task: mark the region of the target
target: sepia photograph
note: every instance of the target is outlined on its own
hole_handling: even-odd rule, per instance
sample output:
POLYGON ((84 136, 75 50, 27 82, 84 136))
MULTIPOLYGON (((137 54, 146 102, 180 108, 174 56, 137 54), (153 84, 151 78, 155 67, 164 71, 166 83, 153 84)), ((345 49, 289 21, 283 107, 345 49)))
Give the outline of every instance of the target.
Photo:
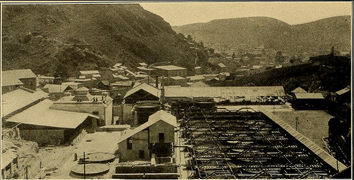
POLYGON ((29 2, 1 1, 1 115, 2 119, 1 144, 1 179, 352 179, 352 64, 351 59, 352 37, 352 2, 339 1, 245 2, 186 2, 128 1, 48 2, 33 1, 29 2))

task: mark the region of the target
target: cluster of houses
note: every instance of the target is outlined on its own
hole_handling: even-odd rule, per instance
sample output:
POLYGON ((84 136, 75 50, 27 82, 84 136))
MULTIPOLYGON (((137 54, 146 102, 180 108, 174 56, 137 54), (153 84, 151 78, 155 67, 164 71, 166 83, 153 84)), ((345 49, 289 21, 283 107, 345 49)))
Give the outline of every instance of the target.
MULTIPOLYGON (((36 75, 29 69, 2 71, 2 112, 3 128, 15 128, 22 139, 37 142, 40 146, 53 145, 72 145, 79 141, 83 134, 124 126, 127 130, 123 131, 119 146, 122 161, 149 159, 153 157, 163 157, 171 155, 171 147, 174 140, 174 131, 177 126, 176 117, 167 112, 173 101, 182 101, 186 99, 208 98, 217 103, 266 103, 266 98, 279 99, 286 96, 283 86, 251 87, 209 87, 205 82, 225 79, 229 74, 222 69, 227 66, 220 64, 220 74, 214 74, 187 76, 187 68, 170 65, 148 67, 146 63, 140 63, 139 72, 133 72, 118 62, 116 65, 104 71, 95 70, 81 71, 79 77, 69 78, 66 82, 54 83, 56 78, 36 75)), ((321 93, 308 93, 300 89, 293 90, 296 106, 317 105, 323 104, 323 97, 321 93)), ((12 160, 1 161, 9 164, 2 164, 2 178, 11 178, 11 168, 17 167, 14 162, 18 156, 16 155, 6 156, 12 160)), ((351 90, 348 86, 347 90, 338 91, 338 97, 345 95, 351 90)))

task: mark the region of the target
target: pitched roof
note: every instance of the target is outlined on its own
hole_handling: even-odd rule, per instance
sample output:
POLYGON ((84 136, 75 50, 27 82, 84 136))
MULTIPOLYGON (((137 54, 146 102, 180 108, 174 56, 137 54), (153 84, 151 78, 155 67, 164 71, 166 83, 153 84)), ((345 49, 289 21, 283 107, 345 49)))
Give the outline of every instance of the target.
POLYGON ((180 70, 185 69, 187 68, 181 67, 180 67, 172 65, 168 65, 164 66, 155 66, 156 69, 169 70, 180 70))
POLYGON ((73 89, 67 85, 51 84, 47 84, 42 88, 44 89, 48 89, 48 93, 61 93, 68 89, 73 89))
POLYGON ((110 86, 131 86, 132 85, 132 81, 130 80, 128 81, 117 81, 113 83, 110 83, 110 86))
POLYGON ((141 83, 143 84, 140 84, 134 88, 128 91, 123 98, 125 99, 126 98, 140 90, 143 90, 151 94, 151 95, 155 96, 159 98, 160 96, 160 90, 159 90, 152 86, 145 83, 141 83))
POLYGON ((27 78, 36 78, 36 75, 29 69, 22 69, 18 70, 14 70, 2 71, 1 77, 2 75, 2 86, 20 85, 24 84, 20 81, 20 79, 27 78))
POLYGON ((99 74, 99 71, 97 70, 88 70, 84 71, 80 71, 80 74, 86 75, 89 74, 99 74))
POLYGON ((342 95, 348 92, 350 92, 350 87, 346 87, 346 88, 340 90, 335 93, 338 95, 342 95))
POLYGON ((143 66, 147 66, 147 64, 145 63, 139 63, 139 65, 143 66))
POLYGON ((35 105, 27 109, 20 113, 15 115, 6 121, 34 125, 52 127, 74 129, 80 125, 86 118, 90 116, 90 117, 99 118, 98 116, 95 116, 88 113, 84 113, 74 112, 59 110, 50 109, 50 107, 53 103, 53 101, 46 99, 35 105))
POLYGON ((323 93, 295 93, 296 98, 299 99, 324 99, 323 95, 321 94, 323 93))
POLYGON ((99 82, 103 83, 101 84, 108 86, 109 85, 109 81, 107 80, 103 80, 99 82))
POLYGON ((175 127, 177 127, 177 122, 176 117, 171 114, 166 112, 166 111, 161 110, 157 112, 149 116, 149 117, 148 121, 143 124, 132 130, 127 130, 123 132, 125 134, 122 134, 121 139, 117 142, 119 143, 138 133, 156 123, 160 121, 163 121, 175 127))
POLYGON ((3 94, 2 97, 2 102, 1 106, 2 112, 2 117, 7 115, 35 101, 44 97, 48 96, 48 94, 40 90, 37 91, 33 93, 31 93, 27 91, 20 89, 19 89, 3 94))
POLYGON ((307 93, 307 91, 300 87, 298 87, 292 91, 290 92, 295 93, 307 93))

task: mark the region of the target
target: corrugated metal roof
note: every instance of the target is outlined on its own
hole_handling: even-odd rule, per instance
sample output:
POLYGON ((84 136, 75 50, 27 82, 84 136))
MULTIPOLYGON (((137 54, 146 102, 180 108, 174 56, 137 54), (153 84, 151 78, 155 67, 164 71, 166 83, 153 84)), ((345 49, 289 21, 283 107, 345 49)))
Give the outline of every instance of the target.
POLYGON ((25 78, 36 78, 36 75, 29 69, 21 69, 19 70, 14 70, 2 71, 2 86, 20 85, 22 85, 22 83, 20 80, 20 79, 25 78))
POLYGON ((269 96, 284 96, 285 94, 284 90, 282 86, 265 86, 243 87, 189 87, 176 87, 166 86, 165 89, 165 96, 168 97, 219 97, 226 98, 226 99, 231 96, 243 96, 248 97, 269 96))
POLYGON ((187 68, 172 65, 168 65, 164 66, 155 66, 156 69, 169 70, 180 70, 185 69, 187 68))
POLYGON ((340 90, 336 92, 336 94, 341 95, 346 93, 350 91, 350 87, 346 87, 346 88, 340 90))
POLYGON ((40 90, 34 93, 31 93, 27 91, 21 89, 17 89, 17 90, 12 91, 2 95, 2 99, 3 101, 1 105, 2 113, 2 117, 3 117, 27 105, 35 101, 44 97, 48 96, 48 94, 40 90))
POLYGON ((157 97, 160 98, 160 90, 159 90, 152 86, 145 83, 142 83, 130 90, 125 94, 124 99, 135 93, 140 90, 143 90, 151 94, 152 95, 157 97))
POLYGON ((166 111, 161 110, 151 115, 146 123, 143 124, 132 130, 128 130, 124 131, 122 135, 120 140, 117 142, 119 143, 136 134, 147 128, 156 123, 160 121, 163 121, 175 127, 177 127, 177 122, 176 117, 171 114, 166 112, 166 111))
POLYGON ((324 99, 323 95, 321 94, 323 93, 295 93, 296 98, 299 99, 324 99))
POLYGON ((307 93, 307 91, 300 87, 298 87, 292 91, 290 92, 295 93, 307 93))
POLYGON ((51 127, 62 128, 74 129, 82 123, 88 116, 93 117, 98 119, 100 117, 85 113, 73 112, 60 110, 48 109, 53 103, 53 101, 47 99, 43 101, 8 119, 7 121, 12 122, 34 125, 51 127))

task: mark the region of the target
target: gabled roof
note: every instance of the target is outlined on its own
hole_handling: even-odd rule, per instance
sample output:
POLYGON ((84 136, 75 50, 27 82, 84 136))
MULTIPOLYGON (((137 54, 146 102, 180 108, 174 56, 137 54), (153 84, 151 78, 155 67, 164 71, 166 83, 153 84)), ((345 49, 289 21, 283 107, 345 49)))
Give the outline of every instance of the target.
POLYGON ((324 99, 323 95, 321 94, 323 93, 295 93, 296 98, 299 99, 324 99))
POLYGON ((8 119, 6 121, 34 125, 52 127, 74 129, 80 125, 88 116, 93 117, 98 119, 100 117, 92 115, 88 113, 84 113, 74 112, 59 110, 50 109, 50 107, 54 102, 50 100, 46 99, 39 103, 8 119))
POLYGON ((2 76, 2 86, 23 85, 21 84, 23 84, 20 80, 20 79, 29 78, 36 78, 36 75, 29 69, 21 69, 19 70, 14 70, 2 71, 1 78, 2 76))
POLYGON ((139 85, 132 89, 127 92, 123 98, 125 99, 126 98, 140 90, 143 90, 149 93, 154 96, 158 97, 159 99, 160 95, 160 90, 159 90, 152 86, 145 83, 143 83, 139 85))
POLYGON ((48 89, 48 93, 61 93, 67 90, 73 89, 67 85, 51 84, 47 84, 42 88, 44 89, 48 89))
POLYGON ((346 88, 340 90, 335 93, 338 95, 342 95, 348 92, 350 92, 350 87, 346 87, 346 88))
POLYGON ((99 71, 97 70, 88 70, 84 71, 80 71, 80 74, 84 75, 93 74, 99 74, 99 71))
POLYGON ((101 81, 100 81, 103 85, 108 86, 109 85, 109 81, 107 80, 103 80, 101 81))
POLYGON ((121 139, 117 142, 119 143, 138 133, 156 123, 160 121, 166 122, 167 123, 175 127, 177 127, 177 122, 176 117, 171 114, 166 112, 166 111, 161 110, 151 115, 146 123, 143 124, 132 130, 127 130, 123 132, 125 134, 122 134, 121 139))
POLYGON ((26 106, 35 101, 44 97, 48 96, 49 95, 41 90, 39 90, 33 93, 20 89, 16 89, 16 90, 6 93, 2 95, 2 102, 1 107, 2 113, 2 117, 7 115, 21 108, 26 106))
POLYGON ((290 92, 295 93, 307 93, 307 91, 300 87, 298 87, 292 91, 290 92))

